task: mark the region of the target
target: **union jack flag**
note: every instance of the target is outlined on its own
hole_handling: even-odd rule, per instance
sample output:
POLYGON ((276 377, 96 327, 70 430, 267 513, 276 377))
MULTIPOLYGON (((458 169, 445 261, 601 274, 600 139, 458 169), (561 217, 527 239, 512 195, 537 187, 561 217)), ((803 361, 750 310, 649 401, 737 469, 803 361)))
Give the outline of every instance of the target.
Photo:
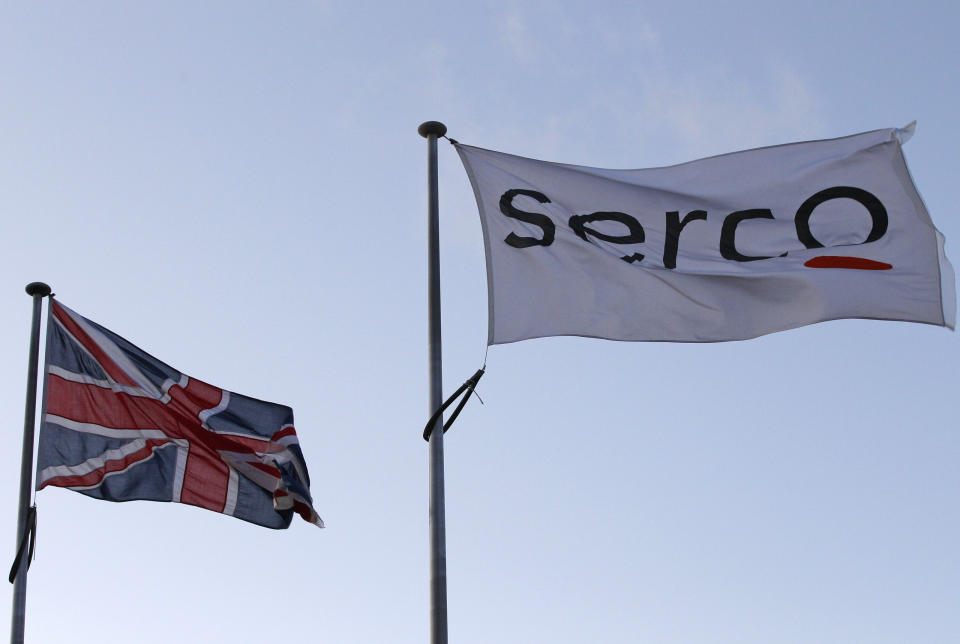
POLYGON ((103 327, 83 317, 51 298, 48 319, 45 406, 38 450, 37 490, 49 486, 65 487, 99 499, 114 501, 145 500, 185 503, 240 518, 270 528, 288 528, 294 512, 323 528, 323 523, 312 507, 308 474, 293 424, 293 409, 223 390, 181 373, 103 327))

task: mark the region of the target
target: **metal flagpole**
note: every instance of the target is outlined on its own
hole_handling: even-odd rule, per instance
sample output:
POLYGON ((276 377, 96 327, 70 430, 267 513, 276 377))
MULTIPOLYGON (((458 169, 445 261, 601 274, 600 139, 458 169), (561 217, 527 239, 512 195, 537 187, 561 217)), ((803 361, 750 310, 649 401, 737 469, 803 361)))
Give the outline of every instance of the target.
MULTIPOLYGON (((40 319, 42 299, 51 293, 51 287, 41 282, 32 282, 26 286, 26 291, 33 299, 33 309, 29 358, 21 468, 17 531, 16 537, 18 549, 25 537, 31 498, 34 449, 34 434, 38 369, 40 319)), ((24 640, 27 571, 29 564, 29 554, 24 550, 24 555, 20 559, 14 582, 13 605, 11 631, 11 644, 22 644, 24 640)))
MULTIPOLYGON (((437 138, 446 134, 447 129, 444 124, 436 121, 426 121, 419 126, 418 133, 427 139, 428 145, 428 327, 429 349, 429 414, 433 414, 442 404, 441 311, 440 303, 439 245, 437 138)), ((448 644, 445 527, 443 432, 442 415, 435 422, 429 437, 429 464, 430 486, 429 504, 431 625, 431 644, 448 644)))

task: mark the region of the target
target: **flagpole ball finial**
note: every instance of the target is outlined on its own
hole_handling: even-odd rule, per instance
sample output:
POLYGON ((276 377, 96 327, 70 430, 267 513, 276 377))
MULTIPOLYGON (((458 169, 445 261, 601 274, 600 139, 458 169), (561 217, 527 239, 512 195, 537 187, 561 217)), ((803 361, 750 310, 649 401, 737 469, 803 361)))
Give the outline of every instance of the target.
POLYGON ((50 295, 51 291, 51 287, 45 283, 41 282, 31 282, 24 288, 27 294, 34 297, 38 296, 43 297, 50 295))
POLYGON ((443 123, 436 121, 427 121, 418 126, 418 132, 422 137, 426 138, 431 135, 435 135, 439 137, 446 135, 447 129, 443 123))

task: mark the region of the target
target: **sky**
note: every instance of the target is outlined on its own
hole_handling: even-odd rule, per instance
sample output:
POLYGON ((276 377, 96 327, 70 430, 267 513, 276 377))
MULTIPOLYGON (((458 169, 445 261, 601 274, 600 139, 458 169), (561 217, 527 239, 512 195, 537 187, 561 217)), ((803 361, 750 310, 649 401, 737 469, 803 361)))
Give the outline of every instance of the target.
MULTIPOLYGON (((30 313, 27 282, 47 281, 60 301, 186 373, 236 392, 292 406, 323 530, 299 521, 281 533, 185 505, 142 502, 112 504, 54 488, 38 493, 38 544, 29 576, 26 633, 30 642, 422 642, 429 639, 428 451, 420 435, 427 418, 426 145, 416 127, 440 119, 462 143, 553 161, 612 168, 661 166, 734 150, 919 123, 904 149, 912 174, 954 263, 960 260, 955 152, 958 148, 956 3, 832 2, 328 2, 0 3, 0 265, 2 408, 8 412, 0 498, 13 560, 30 313)), ((490 347, 487 375, 445 441, 449 640, 460 643, 593 642, 720 643, 947 642, 960 633, 960 432, 957 425, 958 335, 943 328, 909 323, 841 320, 739 342, 701 345, 548 338, 490 347)), ((483 363, 487 338, 486 281, 480 226, 468 179, 453 149, 442 142, 439 153, 444 390, 452 391, 483 363)))

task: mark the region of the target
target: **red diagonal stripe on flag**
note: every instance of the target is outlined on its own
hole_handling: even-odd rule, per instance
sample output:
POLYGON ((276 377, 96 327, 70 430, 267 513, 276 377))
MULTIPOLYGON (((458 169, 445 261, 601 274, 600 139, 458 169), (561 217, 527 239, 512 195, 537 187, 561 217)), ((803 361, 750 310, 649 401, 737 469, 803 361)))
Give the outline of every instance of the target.
POLYGON ((105 372, 115 381, 122 384, 134 386, 140 385, 124 372, 76 322, 60 304, 53 300, 51 309, 54 315, 83 347, 87 349, 105 372))
POLYGON ((169 443, 169 441, 158 439, 154 440, 147 440, 145 445, 142 449, 127 455, 124 458, 105 462, 104 466, 84 475, 54 477, 42 482, 41 489, 49 485, 61 487, 91 487, 97 485, 110 473, 121 471, 134 464, 151 456, 155 449, 169 443))
POLYGON ((259 462, 249 462, 248 464, 253 467, 262 471, 274 477, 279 479, 281 476, 281 471, 275 467, 259 462))
POLYGON ((271 438, 272 441, 277 441, 288 436, 296 436, 296 432, 294 427, 289 426, 273 434, 271 438))

